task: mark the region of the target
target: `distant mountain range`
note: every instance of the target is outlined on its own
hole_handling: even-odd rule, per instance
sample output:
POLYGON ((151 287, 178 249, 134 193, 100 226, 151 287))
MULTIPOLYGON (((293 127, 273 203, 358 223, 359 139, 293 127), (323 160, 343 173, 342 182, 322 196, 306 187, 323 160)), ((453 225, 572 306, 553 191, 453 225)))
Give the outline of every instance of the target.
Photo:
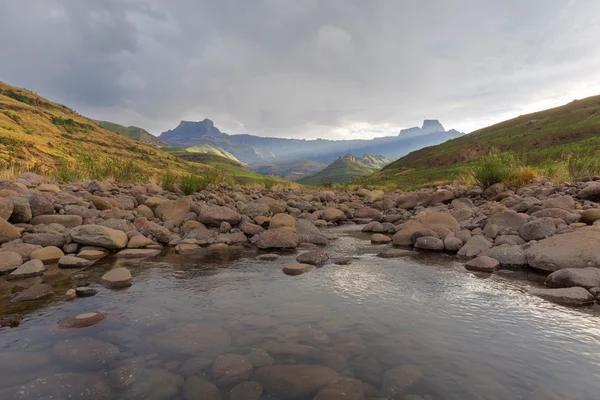
POLYGON ((169 145, 160 139, 146 131, 145 129, 133 126, 126 127, 112 122, 106 121, 95 121, 103 128, 112 132, 116 133, 134 140, 160 148, 169 147, 169 145))
POLYGON ((298 179, 298 182, 307 185, 337 184, 342 183, 349 182, 357 178, 368 176, 390 163, 389 159, 382 155, 371 155, 366 152, 362 158, 349 154, 339 158, 324 169, 315 174, 298 179))
POLYGON ((456 130, 446 131, 438 120, 426 120, 421 128, 411 128, 408 133, 404 130, 399 135, 365 140, 330 140, 320 139, 312 140, 263 137, 245 134, 231 135, 220 131, 210 119, 197 122, 183 121, 175 128, 161 134, 159 138, 173 147, 186 148, 206 144, 231 154, 254 170, 269 168, 276 170, 281 168, 280 163, 287 162, 291 159, 308 160, 323 164, 329 164, 347 154, 380 154, 390 159, 396 159, 418 149, 437 144, 464 135, 456 130))

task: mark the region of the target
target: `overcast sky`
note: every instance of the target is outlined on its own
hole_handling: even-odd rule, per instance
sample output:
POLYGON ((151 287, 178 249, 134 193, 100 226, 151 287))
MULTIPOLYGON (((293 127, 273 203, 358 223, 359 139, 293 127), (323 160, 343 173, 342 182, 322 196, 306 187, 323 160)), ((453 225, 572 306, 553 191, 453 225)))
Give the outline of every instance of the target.
POLYGON ((145 128, 156 134, 176 126, 180 120, 212 119, 223 132, 271 136, 338 139, 396 134, 399 129, 421 124, 422 119, 439 119, 446 127, 468 132, 504 119, 600 93, 600 2, 595 0, 429 0, 2 0, 0 31, 0 79, 68 105, 87 116, 145 128))

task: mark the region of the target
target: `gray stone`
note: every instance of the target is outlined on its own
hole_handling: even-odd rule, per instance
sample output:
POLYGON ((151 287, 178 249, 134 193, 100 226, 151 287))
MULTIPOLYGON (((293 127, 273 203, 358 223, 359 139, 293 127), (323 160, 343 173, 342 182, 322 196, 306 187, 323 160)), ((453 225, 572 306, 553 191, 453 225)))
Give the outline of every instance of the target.
POLYGON ((29 223, 32 218, 32 214, 31 207, 27 198, 15 196, 11 196, 7 198, 13 203, 13 211, 9 220, 14 223, 29 223))
POLYGON ((600 249, 598 249, 598 243, 600 243, 600 231, 595 230, 595 226, 588 228, 581 228, 569 233, 560 234, 540 241, 530 247, 526 251, 526 257, 529 266, 538 269, 551 272, 566 268, 600 267, 600 249))
POLYGON ((295 364, 296 365, 275 365, 257 369, 251 379, 260 383, 269 395, 285 399, 298 399, 311 398, 320 390, 328 384, 340 378, 337 372, 324 366, 295 364))
POLYGON ((444 240, 444 250, 450 252, 455 252, 459 251, 462 247, 463 246, 463 242, 458 238, 453 236, 447 236, 444 240))
POLYGON ((86 267, 94 263, 92 261, 71 255, 65 255, 58 260, 58 266, 61 268, 81 268, 86 267))
POLYGON ((81 244, 101 247, 109 249, 120 249, 126 247, 128 239, 126 234, 121 231, 97 225, 83 225, 72 229, 71 228, 70 234, 73 241, 81 244))
POLYGON ((16 296, 10 301, 15 302, 20 302, 33 301, 45 299, 52 296, 54 292, 51 286, 46 284, 34 284, 16 296))
POLYGON ((440 251, 444 250, 444 244, 442 240, 436 237, 430 236, 423 236, 425 237, 420 237, 416 240, 415 244, 415 248, 436 251, 440 251))
POLYGON ((46 268, 41 260, 34 259, 27 262, 22 265, 7 276, 7 280, 11 280, 22 279, 37 276, 41 276, 46 268))
POLYGON ((478 255, 482 252, 491 248, 492 244, 486 239, 482 236, 477 235, 470 238, 467 242, 458 252, 458 256, 469 257, 474 257, 478 255))
POLYGON ((283 272, 287 275, 295 276, 296 275, 300 275, 308 271, 312 268, 312 265, 308 264, 296 263, 290 263, 292 264, 287 264, 282 268, 283 272))
POLYGON ((500 229, 504 229, 514 231, 518 231, 527 221, 527 215, 517 213, 513 211, 505 211, 503 212, 498 212, 494 214, 488 218, 488 224, 493 224, 497 225, 500 229))
POLYGON ((249 379, 254 367, 247 357, 237 354, 225 354, 216 358, 212 367, 212 376, 217 386, 232 386, 249 379))
POLYGON ((536 240, 540 240, 551 236, 556 233, 556 227, 553 218, 538 218, 538 219, 527 223, 523 225, 519 231, 520 236, 527 241, 536 240))
POLYGON ((8 222, 3 219, 0 219, 0 244, 1 244, 20 238, 21 236, 20 232, 8 222))
POLYGON ((60 215, 39 215, 33 218, 31 222, 32 225, 38 225, 40 224, 49 225, 53 223, 59 224, 65 227, 70 228, 76 227, 81 225, 83 221, 82 217, 78 215, 60 215))
POLYGON ((600 199, 600 183, 592 183, 581 190, 577 193, 577 197, 581 199, 595 201, 599 201, 600 199))
POLYGON ((370 239, 371 243, 376 244, 387 244, 392 242, 392 240, 389 236, 377 233, 371 235, 370 239))
POLYGON ((295 231, 288 228, 278 228, 276 229, 270 229, 258 235, 253 236, 251 240, 258 248, 265 249, 273 248, 284 249, 292 249, 297 247, 299 243, 299 238, 295 231))
POLYGON ((567 268, 556 271, 547 276, 545 281, 545 285, 551 288, 558 288, 581 287, 588 289, 600 286, 600 268, 591 267, 593 268, 567 268))
POLYGON ((561 219, 565 221, 565 223, 570 224, 579 221, 581 217, 580 214, 575 212, 566 210, 559 208, 548 208, 532 213, 531 215, 538 218, 542 218, 545 217, 561 219))
POLYGON ((518 245, 513 245, 509 246, 503 245, 505 246, 498 246, 482 252, 478 255, 483 256, 487 256, 492 258, 498 261, 502 267, 514 267, 523 266, 527 265, 527 260, 526 256, 525 251, 522 247, 518 245))
POLYGON ((319 391, 313 400, 364 400, 365 398, 363 387, 363 383, 359 379, 346 378, 342 378, 328 384, 319 391))
POLYGON ((122 267, 118 267, 109 271, 102 276, 99 282, 102 285, 108 288, 115 289, 121 288, 128 287, 132 285, 132 276, 130 272, 127 268, 122 267))
POLYGON ((296 259, 299 263, 304 264, 319 265, 325 262, 329 259, 329 255, 325 252, 316 250, 314 251, 310 251, 300 254, 296 259))
POLYGON ((126 249, 128 250, 123 250, 117 253, 117 258, 144 258, 158 256, 162 251, 158 249, 126 249))
POLYGON ((230 209, 230 208, 212 205, 201 206, 198 215, 198 221, 208 226, 216 227, 218 228, 222 222, 227 222, 233 226, 238 225, 241 220, 240 214, 234 210, 230 209))
POLYGON ((569 288, 548 289, 536 288, 529 289, 529 293, 550 301, 563 305, 570 306, 580 306, 594 303, 595 299, 586 289, 579 287, 573 287, 569 288))
POLYGON ((20 254, 8 251, 0 253, 0 275, 8 274, 15 270, 23 264, 23 260, 20 254))
POLYGON ((14 208, 13 203, 9 200, 3 197, 0 197, 0 219, 7 221, 10 217, 12 213, 14 208))
POLYGON ((467 270, 479 272, 493 272, 500 268, 500 263, 496 260, 492 258, 485 256, 480 256, 473 259, 466 263, 465 267, 467 270))

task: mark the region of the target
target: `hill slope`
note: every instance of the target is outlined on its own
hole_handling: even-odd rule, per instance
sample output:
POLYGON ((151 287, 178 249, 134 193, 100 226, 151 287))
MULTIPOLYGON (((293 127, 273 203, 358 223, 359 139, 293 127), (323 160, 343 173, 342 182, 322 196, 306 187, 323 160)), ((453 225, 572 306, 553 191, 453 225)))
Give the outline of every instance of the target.
POLYGON ((363 158, 357 157, 350 154, 340 158, 319 172, 315 174, 297 180, 298 183, 309 185, 335 184, 348 182, 358 178, 370 175, 375 171, 379 169, 384 165, 388 164, 389 160, 383 156, 373 156, 367 153, 363 158))
POLYGON ((155 136, 151 134, 147 131, 145 129, 133 126, 126 127, 112 122, 106 121, 95 121, 102 127, 110 131, 121 135, 137 141, 155 146, 159 148, 168 147, 169 145, 155 136))
POLYGON ((187 152, 196 153, 213 154, 221 157, 227 159, 240 163, 238 159, 230 153, 224 150, 212 146, 207 144, 202 144, 204 145, 199 145, 187 148, 187 152))
POLYGON ((459 176, 480 157, 489 153, 490 149, 495 148, 502 152, 510 152, 524 159, 525 163, 534 166, 555 162, 564 154, 600 154, 600 96, 595 96, 574 101, 566 105, 525 115, 484 128, 438 145, 424 148, 413 152, 392 163, 381 171, 360 182, 374 184, 397 183, 404 187, 415 187, 451 181, 459 176))

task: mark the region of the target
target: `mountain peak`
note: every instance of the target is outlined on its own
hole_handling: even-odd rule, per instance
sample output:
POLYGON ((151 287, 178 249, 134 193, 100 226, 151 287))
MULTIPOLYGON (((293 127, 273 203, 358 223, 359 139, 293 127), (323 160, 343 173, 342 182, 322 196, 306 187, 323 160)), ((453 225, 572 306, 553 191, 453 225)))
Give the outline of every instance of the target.
POLYGON ((422 126, 421 130, 425 133, 444 132, 445 132, 445 130, 441 123, 436 119, 425 119, 422 126))

